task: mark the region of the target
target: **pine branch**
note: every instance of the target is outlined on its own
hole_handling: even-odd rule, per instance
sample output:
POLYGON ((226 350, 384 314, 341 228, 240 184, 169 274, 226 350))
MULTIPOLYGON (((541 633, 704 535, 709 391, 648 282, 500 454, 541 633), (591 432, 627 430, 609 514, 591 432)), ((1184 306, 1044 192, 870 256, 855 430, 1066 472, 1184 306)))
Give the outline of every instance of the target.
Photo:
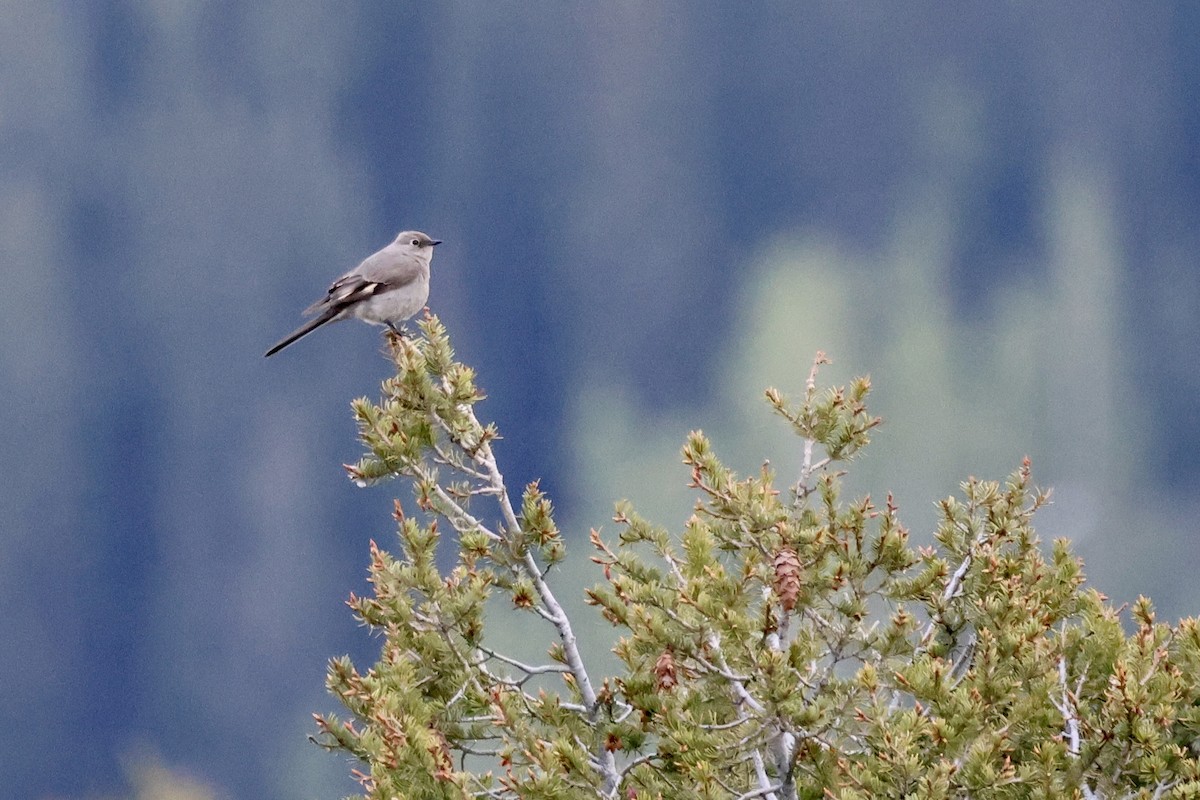
POLYGON ((818 387, 819 353, 796 405, 772 388, 766 398, 799 438, 803 462, 790 496, 782 500, 768 461, 747 478, 723 466, 701 431, 690 433, 682 452, 697 504, 678 535, 649 524, 622 502, 617 509, 618 541, 610 546, 595 529, 590 540, 605 579, 585 597, 621 633, 614 650, 623 670, 603 678, 588 671, 579 637, 595 630, 569 617, 548 576, 565 551, 549 502, 533 482, 515 504, 495 453, 496 428, 479 422, 473 372, 455 360, 441 324, 429 317, 423 340, 391 340, 397 375, 385 381, 382 401, 354 403, 367 456, 346 470, 361 485, 399 476, 409 478, 426 525, 394 508, 402 553, 396 557, 371 544, 371 597, 350 596, 349 605, 383 640, 378 664, 360 673, 347 658, 331 661, 327 683, 354 717, 318 716, 315 742, 350 753, 366 765, 352 773, 370 797, 591 798, 847 798, 904 796, 1006 798, 1026 795, 1159 798, 1200 796, 1200 623, 1188 619, 1172 627, 1156 621, 1149 600, 1132 604, 1133 634, 1099 593, 1082 590, 1082 568, 1063 541, 1046 554, 1032 528, 1032 516, 1048 496, 1031 488, 1028 459, 1006 482, 967 480, 956 497, 942 500, 934 544, 914 552, 890 494, 884 507, 841 498, 841 466, 863 450, 879 420, 866 412, 870 381, 861 377, 845 387, 818 387), (512 612, 547 621, 548 660, 517 658, 485 637, 489 599, 497 589, 509 593, 512 612), (438 566, 439 524, 458 534, 457 564, 444 573, 438 566))

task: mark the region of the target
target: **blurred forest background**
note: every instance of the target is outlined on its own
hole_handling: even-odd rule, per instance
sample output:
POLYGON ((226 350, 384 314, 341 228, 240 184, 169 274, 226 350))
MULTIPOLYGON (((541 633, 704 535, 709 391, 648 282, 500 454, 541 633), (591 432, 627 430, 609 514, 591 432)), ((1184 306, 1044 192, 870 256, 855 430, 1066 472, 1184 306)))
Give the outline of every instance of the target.
POLYGON ((430 302, 491 398, 480 409, 498 422, 510 487, 541 476, 577 556, 567 586, 589 581, 585 531, 607 523, 614 500, 629 496, 646 515, 677 529, 690 507, 678 451, 689 428, 703 427, 728 463, 749 471, 769 457, 784 482, 793 478, 799 448, 760 398, 766 385, 799 391, 818 348, 833 357, 825 381, 870 372, 885 425, 849 480, 855 492, 894 492, 915 537, 927 541, 933 503, 968 475, 1002 478, 1030 454, 1038 482, 1057 491, 1039 531, 1075 539, 1093 585, 1120 602, 1149 593, 1169 619, 1200 610, 1196 510, 1200 492, 1200 5, 1191 2, 783 3, 357 3, 107 0, 80 3, 7 1, 0 16, 0 263, 0 386, 3 392, 0 582, 0 785, 11 798, 326 798, 353 792, 346 762, 307 743, 312 711, 335 708, 322 689, 326 659, 347 652, 368 663, 376 646, 342 605, 348 591, 364 591, 368 538, 392 544, 391 497, 411 498, 407 485, 356 490, 340 468, 360 454, 347 404, 388 374, 377 329, 334 325, 266 362, 261 355, 337 275, 408 227, 440 237, 430 302))

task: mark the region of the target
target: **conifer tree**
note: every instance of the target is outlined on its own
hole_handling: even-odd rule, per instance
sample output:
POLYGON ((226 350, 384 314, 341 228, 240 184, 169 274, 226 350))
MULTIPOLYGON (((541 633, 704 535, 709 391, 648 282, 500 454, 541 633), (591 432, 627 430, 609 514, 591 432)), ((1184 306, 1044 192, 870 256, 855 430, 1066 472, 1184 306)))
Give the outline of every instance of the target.
POLYGON ((652 524, 623 502, 617 506, 615 541, 591 531, 590 546, 604 578, 585 594, 595 613, 617 629, 618 674, 600 675, 586 662, 583 636, 597 636, 597 618, 571 619, 561 598, 580 589, 554 581, 566 550, 549 501, 534 482, 514 503, 493 447, 499 432, 477 418, 474 371, 455 360, 444 326, 427 316, 421 338, 388 337, 397 375, 384 381, 381 400, 353 403, 367 455, 346 470, 360 485, 403 476, 413 487, 419 520, 395 504, 399 553, 370 545, 371 596, 348 600, 357 617, 382 637, 379 661, 362 671, 344 657, 331 661, 327 683, 350 716, 316 715, 319 744, 357 757, 353 773, 369 798, 1063 798, 1200 797, 1200 633, 1195 620, 1159 623, 1149 600, 1138 599, 1125 619, 1095 589, 1086 589, 1080 564, 1062 539, 1044 551, 1031 522, 1047 496, 1032 487, 1028 458, 1005 482, 967 480, 959 496, 941 500, 934 545, 915 549, 892 501, 844 498, 840 479, 880 421, 868 413, 865 377, 845 387, 819 388, 820 353, 797 401, 768 389, 767 402, 796 436, 804 461, 798 477, 781 486, 769 467, 742 478, 723 465, 702 432, 690 434, 681 453, 697 504, 677 534, 652 524), (523 615, 531 638, 540 628, 551 642, 542 661, 523 660, 488 633, 496 614, 523 615), (436 561, 439 540, 452 531, 455 565, 443 573, 436 561))

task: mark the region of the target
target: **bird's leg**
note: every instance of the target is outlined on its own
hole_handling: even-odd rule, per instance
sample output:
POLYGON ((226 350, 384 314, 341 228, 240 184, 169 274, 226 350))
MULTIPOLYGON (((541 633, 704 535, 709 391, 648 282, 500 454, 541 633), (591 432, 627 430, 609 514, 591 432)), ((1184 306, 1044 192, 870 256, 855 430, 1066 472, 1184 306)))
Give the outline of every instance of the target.
POLYGON ((390 321, 385 322, 387 330, 384 333, 385 345, 393 355, 406 339, 406 332, 402 329, 398 329, 396 325, 390 321))

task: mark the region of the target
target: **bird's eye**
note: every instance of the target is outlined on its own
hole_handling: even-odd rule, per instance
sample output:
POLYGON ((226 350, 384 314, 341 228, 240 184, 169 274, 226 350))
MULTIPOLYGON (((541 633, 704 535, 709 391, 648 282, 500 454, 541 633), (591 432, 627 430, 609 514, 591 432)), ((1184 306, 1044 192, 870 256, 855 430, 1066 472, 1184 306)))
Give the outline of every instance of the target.
POLYGON ((411 244, 415 246, 420 246, 420 241, 421 240, 413 238, 415 239, 411 240, 411 244))

